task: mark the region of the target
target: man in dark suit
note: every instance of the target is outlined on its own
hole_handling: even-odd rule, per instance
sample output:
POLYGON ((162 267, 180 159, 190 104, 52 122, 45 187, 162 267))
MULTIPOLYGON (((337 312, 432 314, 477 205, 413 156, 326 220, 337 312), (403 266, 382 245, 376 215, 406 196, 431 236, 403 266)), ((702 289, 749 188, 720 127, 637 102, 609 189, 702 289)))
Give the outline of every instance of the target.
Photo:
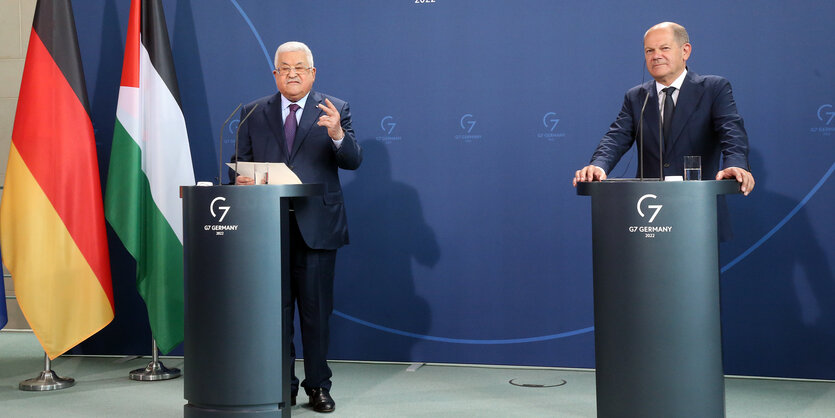
MULTIPOLYGON (((241 112, 242 117, 258 106, 247 121, 240 126, 238 156, 240 161, 283 162, 305 183, 325 184, 324 196, 293 199, 290 216, 291 295, 283 300, 287 321, 284 325, 292 342, 294 305, 298 305, 304 359, 305 379, 302 383, 313 409, 318 412, 332 412, 336 405, 330 394, 332 373, 326 362, 329 340, 329 318, 333 310, 334 269, 337 249, 348 243, 348 229, 338 168, 353 170, 361 165, 362 155, 351 125, 351 115, 347 102, 312 90, 316 73, 310 48, 299 42, 286 42, 276 50, 274 76, 279 93, 259 99, 246 105, 241 112)), ((299 385, 291 364, 291 394, 294 405, 299 385)), ((252 177, 236 176, 236 185, 255 184, 252 177)), ((295 360, 295 347, 291 341, 291 357, 295 360)))
POLYGON ((692 49, 685 27, 671 22, 664 22, 649 28, 644 37, 644 51, 647 68, 654 80, 632 88, 627 92, 619 115, 599 144, 588 166, 576 171, 573 183, 589 181, 605 180, 624 153, 629 150, 643 128, 643 151, 639 150, 639 172, 635 175, 639 177, 642 160, 644 177, 659 177, 662 163, 665 175, 683 175, 683 156, 700 155, 703 170, 717 180, 734 178, 740 183, 741 191, 747 196, 754 187, 754 180, 748 168, 748 139, 740 116, 737 111, 730 84, 726 79, 718 76, 701 76, 689 71, 686 64, 692 49), (662 153, 659 144, 659 130, 665 134, 662 153), (724 160, 720 171, 720 154, 724 160), (659 120, 663 121, 663 127, 659 129, 659 120), (641 124, 641 113, 646 102, 641 124))

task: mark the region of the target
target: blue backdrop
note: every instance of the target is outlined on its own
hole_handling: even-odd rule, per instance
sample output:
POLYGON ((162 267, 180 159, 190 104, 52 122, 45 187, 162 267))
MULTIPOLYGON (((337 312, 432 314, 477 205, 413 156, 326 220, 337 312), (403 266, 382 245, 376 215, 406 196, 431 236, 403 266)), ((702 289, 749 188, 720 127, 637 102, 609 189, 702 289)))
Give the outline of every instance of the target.
MULTIPOLYGON (((220 132, 220 124, 238 104, 275 92, 271 61, 276 45, 288 40, 302 40, 312 48, 318 73, 315 88, 350 101, 365 160, 358 172, 342 172, 353 243, 339 252, 331 350, 333 359, 386 360, 594 367, 591 252, 589 199, 576 196, 570 181, 575 170, 586 164, 597 142, 617 115, 626 89, 648 79, 643 62, 642 35, 653 24, 669 19, 688 27, 693 47, 689 68, 697 73, 723 75, 730 80, 752 144, 751 165, 758 184, 752 196, 729 198, 736 238, 721 247, 723 332, 726 373, 735 374, 835 379, 835 244, 831 243, 835 160, 835 56, 833 52, 835 4, 829 0, 788 2, 778 0, 633 2, 603 1, 385 0, 306 2, 254 0, 164 0, 197 180, 217 181, 219 136, 224 136, 224 160, 232 153, 232 131, 220 132)), ((128 12, 128 0, 76 1, 74 7, 97 138, 102 179, 106 179, 128 12)), ((134 290, 134 264, 111 231, 111 248, 117 315, 113 324, 75 350, 86 353, 147 353, 150 338, 144 306, 134 290)), ((612 173, 631 178, 636 166, 632 153, 612 173)))

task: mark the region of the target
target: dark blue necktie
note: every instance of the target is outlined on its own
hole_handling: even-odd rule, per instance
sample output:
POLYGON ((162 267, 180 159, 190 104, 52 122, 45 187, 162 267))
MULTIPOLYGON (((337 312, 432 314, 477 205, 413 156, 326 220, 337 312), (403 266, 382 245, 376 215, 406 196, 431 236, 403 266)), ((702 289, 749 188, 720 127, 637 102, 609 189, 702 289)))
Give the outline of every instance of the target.
POLYGON ((665 93, 665 97, 663 113, 663 138, 665 145, 665 149, 671 142, 671 128, 675 104, 673 100, 672 95, 676 88, 674 87, 667 87, 661 90, 665 93))
POLYGON ((294 103, 289 105, 289 114, 285 120, 284 127, 285 139, 287 147, 288 157, 292 152, 294 139, 297 129, 296 111, 301 107, 297 104, 294 103))

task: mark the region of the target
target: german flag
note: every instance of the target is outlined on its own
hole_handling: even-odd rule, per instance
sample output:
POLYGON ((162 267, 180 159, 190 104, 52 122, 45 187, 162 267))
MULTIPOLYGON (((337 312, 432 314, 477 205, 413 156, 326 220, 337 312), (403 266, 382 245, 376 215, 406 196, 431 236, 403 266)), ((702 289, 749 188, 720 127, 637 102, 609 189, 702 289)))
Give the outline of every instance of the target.
POLYGON ((75 26, 70 0, 40 0, 37 4, 29 43, 16 113, 0 211, 0 239, 3 261, 11 273, 20 308, 50 359, 54 359, 105 327, 114 318, 114 305, 96 148, 75 26))

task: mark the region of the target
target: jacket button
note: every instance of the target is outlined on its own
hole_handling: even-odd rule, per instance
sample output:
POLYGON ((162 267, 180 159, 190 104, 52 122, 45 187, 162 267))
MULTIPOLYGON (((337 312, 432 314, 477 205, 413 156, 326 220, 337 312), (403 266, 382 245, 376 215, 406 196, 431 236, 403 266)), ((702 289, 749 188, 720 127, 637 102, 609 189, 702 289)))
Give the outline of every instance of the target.
POLYGON ((670 167, 670 163, 665 163, 664 166, 665 168, 669 168, 670 167))

